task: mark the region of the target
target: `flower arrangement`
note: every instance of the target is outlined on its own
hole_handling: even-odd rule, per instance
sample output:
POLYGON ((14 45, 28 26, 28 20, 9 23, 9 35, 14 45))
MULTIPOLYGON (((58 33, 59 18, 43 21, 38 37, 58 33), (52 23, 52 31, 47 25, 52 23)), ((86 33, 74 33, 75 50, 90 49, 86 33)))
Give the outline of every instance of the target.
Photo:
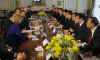
POLYGON ((75 58, 79 53, 79 49, 76 44, 77 44, 77 43, 72 36, 68 35, 60 36, 62 35, 56 35, 58 36, 53 36, 53 37, 50 42, 49 45, 47 45, 45 49, 48 51, 48 50, 52 50, 52 54, 51 52, 52 56, 52 57, 56 58, 60 58, 58 57, 65 59, 71 60, 75 60, 75 58), (67 57, 66 58, 66 56, 67 56, 67 57))
POLYGON ((38 16, 47 16, 47 15, 44 11, 40 11, 38 14, 38 16))

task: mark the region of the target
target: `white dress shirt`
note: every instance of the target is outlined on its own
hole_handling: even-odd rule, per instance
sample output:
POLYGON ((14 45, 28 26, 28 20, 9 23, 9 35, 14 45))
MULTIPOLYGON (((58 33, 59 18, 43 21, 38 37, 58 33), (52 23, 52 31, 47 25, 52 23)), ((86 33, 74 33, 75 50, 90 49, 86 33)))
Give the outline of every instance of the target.
POLYGON ((80 24, 81 27, 84 22, 83 20, 80 24))
POLYGON ((91 30, 92 34, 92 38, 95 31, 97 28, 97 26, 95 27, 91 30))

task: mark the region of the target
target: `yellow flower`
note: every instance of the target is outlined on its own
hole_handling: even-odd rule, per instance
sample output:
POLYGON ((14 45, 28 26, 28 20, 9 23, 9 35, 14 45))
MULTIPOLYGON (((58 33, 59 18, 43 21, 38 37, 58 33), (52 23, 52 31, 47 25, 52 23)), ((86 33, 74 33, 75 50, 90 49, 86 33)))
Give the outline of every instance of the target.
POLYGON ((51 39, 56 40, 56 36, 52 36, 54 37, 51 39))
POLYGON ((74 52, 79 52, 79 48, 77 46, 73 46, 72 49, 74 52))
POLYGON ((48 46, 47 45, 45 49, 48 50, 51 48, 49 45, 48 46))
POLYGON ((58 47, 61 45, 57 42, 55 42, 55 46, 58 47))
POLYGON ((60 55, 60 53, 61 52, 57 51, 52 54, 56 57, 60 55))
POLYGON ((49 46, 52 46, 53 44, 53 42, 51 42, 50 41, 49 46))
POLYGON ((67 52, 68 51, 67 48, 63 48, 64 52, 67 52))
POLYGON ((43 11, 42 11, 37 14, 40 16, 46 16, 47 14, 43 11))
POLYGON ((56 36, 57 40, 59 40, 63 37, 59 34, 56 36))
POLYGON ((74 44, 78 43, 74 40, 70 40, 74 43, 72 44, 74 44))
POLYGON ((66 40, 72 40, 73 38, 73 37, 69 35, 65 35, 64 38, 66 40))
POLYGON ((55 40, 51 40, 51 43, 54 43, 55 40))
POLYGON ((57 47, 53 47, 53 50, 56 51, 61 51, 63 49, 59 46, 57 47))

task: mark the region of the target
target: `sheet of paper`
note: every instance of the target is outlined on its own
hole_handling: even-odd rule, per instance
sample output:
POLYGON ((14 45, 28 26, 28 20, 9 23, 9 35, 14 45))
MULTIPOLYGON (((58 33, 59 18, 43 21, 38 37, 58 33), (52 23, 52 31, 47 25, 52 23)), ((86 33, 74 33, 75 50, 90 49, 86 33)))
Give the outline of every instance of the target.
POLYGON ((43 42, 43 46, 47 46, 45 45, 49 44, 49 42, 46 38, 43 42))

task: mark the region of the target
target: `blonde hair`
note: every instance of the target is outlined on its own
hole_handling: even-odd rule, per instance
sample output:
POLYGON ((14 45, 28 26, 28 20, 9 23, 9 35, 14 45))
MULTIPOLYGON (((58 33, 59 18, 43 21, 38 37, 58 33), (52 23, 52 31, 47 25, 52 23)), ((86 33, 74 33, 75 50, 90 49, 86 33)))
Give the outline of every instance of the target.
POLYGON ((14 14, 10 19, 13 23, 18 24, 20 24, 22 20, 22 17, 18 14, 14 14))

